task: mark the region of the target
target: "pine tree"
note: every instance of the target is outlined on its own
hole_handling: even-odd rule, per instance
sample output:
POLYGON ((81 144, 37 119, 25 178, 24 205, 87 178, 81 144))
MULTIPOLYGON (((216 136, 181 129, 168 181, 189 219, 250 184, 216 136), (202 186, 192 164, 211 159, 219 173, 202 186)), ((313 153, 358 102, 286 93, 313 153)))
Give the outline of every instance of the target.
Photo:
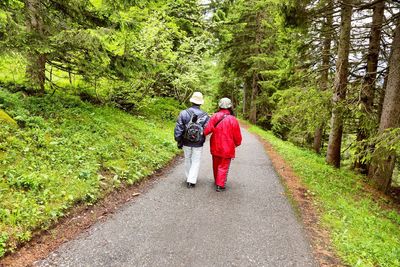
MULTIPOLYGON (((400 127, 400 64, 399 66, 400 59, 400 17, 398 17, 396 23, 396 27, 392 43, 392 49, 389 64, 389 71, 387 81, 387 85, 383 105, 379 128, 379 134, 386 135, 388 130, 400 127)), ((394 168, 396 160, 396 153, 392 146, 383 146, 378 148, 372 161, 372 165, 369 171, 369 177, 381 190, 386 191, 390 188, 394 168)))
MULTIPOLYGON (((331 65, 330 61, 331 53, 331 46, 333 34, 333 20, 334 4, 332 0, 328 0, 324 7, 326 16, 321 30, 322 32, 322 58, 321 71, 319 85, 320 90, 323 91, 327 90, 329 85, 329 74, 331 65)), ((317 127, 315 131, 314 136, 313 147, 315 152, 319 154, 321 149, 324 129, 325 123, 323 123, 317 127)))
MULTIPOLYGON (((370 33, 369 45, 367 55, 366 75, 365 75, 360 94, 361 110, 363 114, 361 118, 360 126, 357 133, 357 141, 359 142, 368 138, 370 134, 371 123, 369 123, 374 117, 374 110, 375 88, 377 74, 380 46, 382 28, 384 16, 385 5, 385 1, 379 1, 371 7, 373 8, 372 23, 370 33)), ((367 164, 357 160, 354 167, 362 173, 366 174, 368 170, 367 164)))
POLYGON ((331 131, 330 133, 326 161, 330 164, 336 167, 340 167, 341 153, 341 148, 343 129, 343 117, 344 101, 346 98, 346 94, 348 79, 348 62, 350 47, 350 35, 352 11, 352 0, 347 0, 342 2, 341 7, 341 23, 338 52, 338 57, 336 65, 336 74, 332 99, 333 105, 331 121, 331 131))

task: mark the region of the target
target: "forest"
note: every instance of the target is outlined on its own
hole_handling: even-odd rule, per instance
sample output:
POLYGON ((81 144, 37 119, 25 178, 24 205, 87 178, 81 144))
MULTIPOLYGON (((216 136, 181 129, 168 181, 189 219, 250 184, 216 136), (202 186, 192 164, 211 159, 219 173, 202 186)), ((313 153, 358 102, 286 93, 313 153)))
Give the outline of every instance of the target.
POLYGON ((233 92, 237 103, 242 103, 241 108, 244 117, 250 121, 272 131, 281 138, 309 148, 326 157, 326 162, 338 168, 343 165, 363 174, 382 191, 388 192, 398 179, 398 162, 395 157, 399 150, 399 121, 400 117, 399 72, 399 59, 396 52, 400 43, 399 14, 399 2, 393 1, 298 1, 286 5, 279 1, 272 8, 269 1, 258 1, 256 5, 251 1, 245 1, 238 11, 232 8, 224 23, 227 30, 219 30, 220 38, 224 40, 222 58, 225 74, 220 91, 227 95, 233 92), (229 29, 231 22, 236 30, 229 29), (237 25, 244 25, 239 30, 237 25))
POLYGON ((0 257, 30 239, 35 229, 45 229, 79 203, 94 203, 108 192, 126 183, 131 184, 161 167, 179 152, 172 138, 174 121, 194 91, 201 91, 206 97, 205 110, 215 112, 218 98, 227 97, 232 99, 237 117, 272 133, 278 138, 314 153, 336 169, 351 170, 366 184, 392 199, 400 200, 400 1, 394 0, 163 0, 1 0, 0 8, 0 257))

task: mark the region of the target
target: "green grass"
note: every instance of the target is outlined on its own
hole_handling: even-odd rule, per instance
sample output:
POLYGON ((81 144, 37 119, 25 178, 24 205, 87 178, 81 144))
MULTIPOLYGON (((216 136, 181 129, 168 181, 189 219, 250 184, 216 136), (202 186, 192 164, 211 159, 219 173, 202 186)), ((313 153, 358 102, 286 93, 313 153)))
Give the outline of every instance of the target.
POLYGON ((66 214, 70 208, 79 203, 93 203, 123 183, 132 184, 165 165, 178 152, 173 137, 174 118, 178 115, 180 108, 175 101, 164 99, 152 99, 134 116, 111 107, 97 106, 82 102, 76 97, 59 95, 40 97, 27 97, 20 93, 12 93, 0 88, 0 107, 17 122, 18 126, 0 120, 0 256, 16 247, 19 243, 28 241, 35 230, 44 229, 66 214))
POLYGON ((24 83, 25 77, 25 71, 26 61, 24 57, 23 57, 18 53, 10 52, 12 53, 6 54, 8 55, 0 54, 0 81, 4 83, 7 83, 20 84, 24 83))
POLYGON ((353 266, 400 266, 400 214, 396 211, 381 208, 383 203, 377 203, 363 188, 362 178, 345 169, 337 170, 326 164, 323 158, 310 151, 297 147, 291 143, 280 140, 271 133, 254 126, 249 131, 256 133, 269 142, 294 170, 306 187, 314 194, 317 205, 322 209, 322 224, 330 230, 333 244, 344 263, 353 266))

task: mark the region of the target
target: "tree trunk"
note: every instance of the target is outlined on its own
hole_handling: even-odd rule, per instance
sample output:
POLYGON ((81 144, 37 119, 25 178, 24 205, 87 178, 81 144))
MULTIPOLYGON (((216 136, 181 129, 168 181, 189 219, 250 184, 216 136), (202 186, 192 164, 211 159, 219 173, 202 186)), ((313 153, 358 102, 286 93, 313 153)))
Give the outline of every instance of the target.
POLYGON ((243 85, 243 116, 246 120, 248 117, 248 87, 246 79, 245 78, 243 85))
POLYGON ((378 124, 379 123, 380 125, 380 119, 382 115, 383 106, 385 95, 387 85, 388 81, 388 74, 386 73, 384 78, 384 82, 382 88, 382 90, 379 96, 378 108, 377 115, 377 116, 379 120, 378 124))
POLYGON ((257 122, 257 106, 256 104, 258 92, 258 83, 257 74, 255 70, 253 72, 252 81, 251 100, 250 112, 249 117, 250 122, 254 124, 257 122))
MULTIPOLYGON (((320 91, 324 91, 328 88, 328 84, 330 64, 331 47, 333 27, 333 4, 332 0, 328 0, 327 7, 327 13, 326 20, 322 28, 323 34, 323 40, 322 63, 322 68, 320 80, 320 91)), ((323 136, 324 124, 322 124, 315 130, 314 137, 313 148, 315 152, 319 154, 320 152, 323 140, 323 136)))
MULTIPOLYGON (((253 63, 253 68, 254 68, 252 75, 251 88, 251 95, 250 110, 249 119, 251 123, 255 124, 257 121, 257 101, 259 90, 259 86, 258 82, 259 80, 257 66, 254 65, 256 63, 253 63)), ((256 21, 255 44, 255 49, 254 53, 257 57, 261 52, 261 49, 260 49, 263 38, 263 27, 262 23, 264 16, 263 12, 259 11, 256 15, 256 21)))
POLYGON ((322 70, 320 80, 320 88, 323 92, 324 91, 328 89, 328 84, 330 64, 331 47, 333 28, 333 1, 329 0, 327 4, 327 11, 326 20, 324 24, 322 29, 323 31, 323 40, 322 63, 322 70))
POLYGON ((323 135, 323 130, 324 126, 322 125, 315 130, 314 137, 313 147, 314 151, 318 154, 320 154, 322 145, 323 135))
POLYGON ((367 71, 364 79, 364 83, 361 92, 361 103, 363 106, 363 111, 370 115, 372 111, 373 107, 375 91, 375 82, 377 74, 378 60, 380 48, 380 44, 385 5, 385 1, 381 1, 374 5, 373 10, 373 17, 370 38, 368 52, 367 71))
POLYGON ((243 109, 244 117, 245 119, 249 119, 250 115, 251 95, 251 91, 252 85, 251 87, 251 82, 250 78, 246 77, 244 80, 244 104, 243 109))
MULTIPOLYGON (((400 63, 400 16, 396 23, 396 27, 392 45, 392 49, 389 64, 389 70, 386 90, 383 105, 379 128, 379 132, 383 133, 386 129, 400 127, 400 63)), ((386 148, 380 148, 382 150, 375 154, 385 155, 384 158, 372 158, 372 165, 369 172, 369 176, 379 189, 386 192, 390 187, 396 158, 396 154, 394 150, 386 148)))
POLYGON ((46 79, 45 72, 46 56, 42 54, 35 52, 31 52, 28 56, 28 61, 26 69, 27 76, 29 79, 31 85, 34 89, 38 91, 39 94, 44 94, 45 90, 45 77, 46 79))
POLYGON ((336 68, 337 71, 334 83, 334 89, 332 101, 333 104, 331 120, 331 130, 330 134, 326 160, 328 164, 330 164, 338 168, 340 167, 342 134, 343 130, 343 117, 344 101, 346 96, 348 73, 348 62, 350 43, 351 20, 352 14, 352 0, 342 0, 341 15, 341 26, 338 50, 338 58, 336 68))
MULTIPOLYGON (((40 94, 44 94, 45 88, 45 80, 46 78, 45 73, 46 59, 46 55, 37 51, 33 50, 28 53, 27 59, 26 74, 32 87, 40 93, 40 94)), ((40 0, 25 0, 26 16, 26 21, 27 29, 31 37, 37 45, 44 38, 44 24, 42 16, 43 12, 41 6, 40 0)))
MULTIPOLYGON (((361 91, 360 98, 361 107, 363 114, 360 120, 360 125, 357 134, 357 141, 359 142, 368 138, 369 134, 368 121, 372 116, 375 93, 375 87, 376 75, 378 64, 382 26, 384 15, 385 1, 377 2, 373 7, 373 16, 370 37, 368 52, 366 73, 361 91)), ((368 170, 368 165, 358 160, 354 163, 354 168, 364 174, 367 174, 368 170)), ((364 149, 368 149, 366 146, 364 149)))

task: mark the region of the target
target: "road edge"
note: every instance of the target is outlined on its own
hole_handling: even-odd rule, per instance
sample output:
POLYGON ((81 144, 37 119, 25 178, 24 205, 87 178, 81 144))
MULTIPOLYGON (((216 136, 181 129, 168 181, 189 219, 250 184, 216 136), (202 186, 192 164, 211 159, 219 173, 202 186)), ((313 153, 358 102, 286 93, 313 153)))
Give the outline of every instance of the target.
MULTIPOLYGON (((321 225, 321 214, 311 195, 298 176, 294 172, 290 166, 268 141, 255 133, 248 131, 254 136, 263 144, 265 150, 271 161, 275 171, 280 178, 285 189, 285 192, 299 219, 303 225, 306 233, 310 241, 313 255, 319 266, 334 267, 345 266, 337 254, 332 244, 329 231, 321 225)), ((247 129, 251 126, 245 122, 241 121, 241 126, 247 129)))
POLYGON ((63 244, 74 239, 79 235, 84 232, 96 223, 105 220, 123 206, 128 203, 132 203, 136 201, 140 195, 145 193, 155 185, 165 174, 176 166, 182 158, 182 152, 172 158, 166 165, 158 170, 153 174, 144 178, 133 185, 125 185, 118 189, 111 192, 92 206, 85 204, 79 205, 73 208, 69 211, 67 216, 62 218, 49 229, 36 232, 34 237, 28 242, 24 244, 14 252, 0 259, 0 266, 15 267, 33 266, 34 263, 44 258, 63 244))

